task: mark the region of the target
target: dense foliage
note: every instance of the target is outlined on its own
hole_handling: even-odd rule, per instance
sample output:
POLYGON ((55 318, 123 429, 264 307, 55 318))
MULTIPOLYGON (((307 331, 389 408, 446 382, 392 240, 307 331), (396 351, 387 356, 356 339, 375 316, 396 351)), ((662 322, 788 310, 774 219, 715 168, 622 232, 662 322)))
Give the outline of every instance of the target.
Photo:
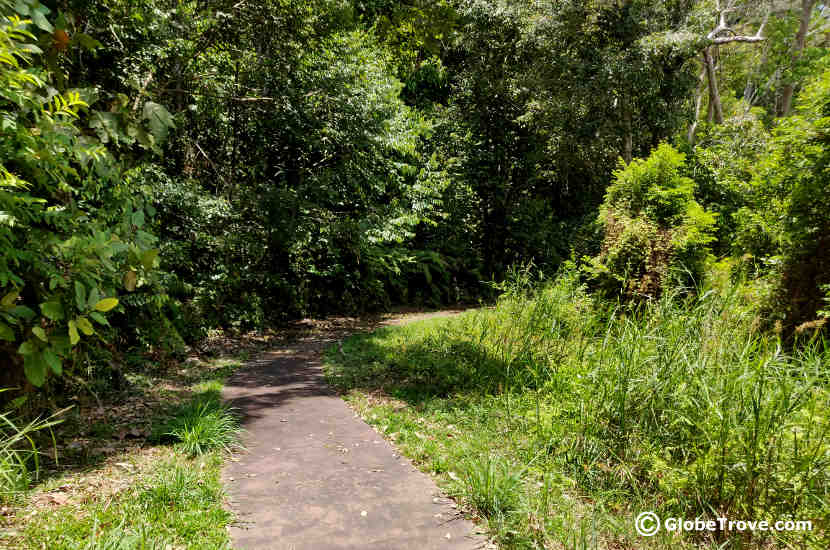
POLYGON ((208 2, 3 0, 0 27, 0 152, 0 323, 5 385, 47 385, 48 375, 102 376, 119 385, 125 368, 174 356, 215 328, 246 329, 309 315, 382 309, 397 304, 431 305, 487 298, 512 265, 531 263, 551 274, 568 258, 592 258, 582 272, 622 302, 649 300, 677 282, 691 291, 705 279, 711 260, 723 259, 765 290, 765 317, 787 329, 821 326, 827 295, 827 10, 817 3, 724 1, 528 2, 469 0, 394 2, 271 0, 254 4, 217 0, 208 2))
POLYGON ((615 181, 608 187, 605 199, 600 208, 599 221, 603 224, 604 236, 601 253, 588 264, 587 270, 595 275, 602 286, 616 294, 622 293, 632 297, 658 297, 665 287, 679 283, 692 287, 703 279, 704 267, 715 219, 697 203, 694 197, 695 186, 694 181, 680 173, 684 165, 684 155, 663 143, 646 159, 636 159, 626 166, 622 164, 615 174, 615 181))
MULTIPOLYGON (((496 306, 424 334, 367 338, 336 357, 331 379, 345 387, 394 391, 403 399, 438 402, 437 421, 452 417, 491 444, 507 445, 478 463, 456 447, 452 455, 464 465, 460 493, 489 519, 503 541, 521 547, 589 547, 561 533, 560 508, 582 522, 588 505, 610 525, 636 505, 683 516, 801 514, 826 522, 809 543, 826 535, 828 478, 826 322, 830 311, 830 8, 817 0, 407 0, 0 0, 0 401, 0 498, 24 492, 39 455, 27 438, 53 422, 31 419, 88 393, 95 398, 133 389, 144 374, 163 371, 211 337, 313 316, 487 301, 496 306), (558 280, 533 292, 529 272, 558 280), (456 407, 453 396, 472 401, 470 414, 456 407)), ((179 410, 164 432, 190 454, 233 447, 237 425, 217 395, 179 410)), ((176 469, 174 477, 198 498, 170 517, 177 542, 182 518, 209 507, 217 514, 211 537, 223 538, 217 455, 206 492, 176 469)), ((170 498, 122 500, 106 521, 139 505, 161 520, 170 498)), ((628 534, 605 531, 607 547, 627 547, 628 534)), ((719 533, 710 541, 683 537, 682 544, 732 544, 719 533)), ((792 540, 749 539, 734 544, 791 545, 792 540)), ((95 531, 97 519, 84 517, 71 524, 95 531)), ((432 453, 435 471, 447 471, 444 455, 432 453)))

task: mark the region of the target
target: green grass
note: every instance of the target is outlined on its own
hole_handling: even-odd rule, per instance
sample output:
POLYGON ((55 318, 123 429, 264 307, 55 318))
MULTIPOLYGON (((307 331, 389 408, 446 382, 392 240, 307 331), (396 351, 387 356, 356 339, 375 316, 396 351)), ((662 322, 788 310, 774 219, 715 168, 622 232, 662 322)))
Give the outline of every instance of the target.
MULTIPOLYGON (((9 544, 15 548, 138 550, 181 548, 213 550, 230 547, 227 529, 233 518, 224 505, 225 496, 221 480, 221 471, 227 452, 238 446, 239 424, 232 411, 222 404, 220 392, 225 378, 240 363, 234 362, 220 369, 213 369, 212 375, 191 377, 190 397, 182 403, 159 412, 152 422, 152 432, 149 442, 158 446, 145 449, 149 454, 141 454, 137 448, 106 464, 102 464, 43 483, 39 489, 47 493, 68 487, 71 501, 59 506, 42 506, 32 503, 21 514, 26 518, 0 539, 0 545, 9 544), (94 479, 90 492, 72 492, 75 486, 83 485, 88 478, 94 479), (98 486, 107 489, 98 494, 98 486)), ((104 422, 90 426, 89 433, 105 438, 113 431, 104 422)))
POLYGON ((356 336, 329 350, 326 361, 329 380, 348 393, 352 403, 424 469, 438 473, 446 488, 487 521, 491 531, 505 548, 761 548, 827 548, 830 511, 830 349, 818 339, 785 351, 775 334, 763 333, 751 297, 729 288, 686 299, 668 296, 634 311, 612 308, 590 296, 567 274, 536 292, 508 291, 495 308, 356 336), (817 526, 811 534, 742 535, 730 534, 639 537, 634 530, 633 519, 644 510, 653 510, 663 517, 727 517, 735 519, 811 519, 817 526))
POLYGON ((39 473, 39 456, 33 435, 42 430, 47 430, 60 422, 56 414, 46 419, 37 419, 23 423, 15 421, 11 412, 0 413, 0 504, 12 504, 19 500, 26 492, 39 473))
POLYGON ((158 463, 144 479, 137 480, 134 485, 103 502, 97 501, 84 506, 79 510, 68 505, 39 513, 34 520, 25 525, 18 547, 25 548, 75 549, 79 548, 123 550, 178 547, 211 549, 228 547, 227 526, 232 518, 222 505, 224 495, 219 474, 223 457, 215 453, 193 460, 175 454, 167 460, 158 463))
POLYGON ((180 450, 191 457, 200 456, 215 450, 230 452, 239 446, 237 442, 240 429, 238 421, 231 410, 223 404, 219 392, 203 383, 199 386, 206 389, 188 402, 173 409, 168 419, 154 429, 154 435, 150 438, 159 441, 172 440, 180 450))

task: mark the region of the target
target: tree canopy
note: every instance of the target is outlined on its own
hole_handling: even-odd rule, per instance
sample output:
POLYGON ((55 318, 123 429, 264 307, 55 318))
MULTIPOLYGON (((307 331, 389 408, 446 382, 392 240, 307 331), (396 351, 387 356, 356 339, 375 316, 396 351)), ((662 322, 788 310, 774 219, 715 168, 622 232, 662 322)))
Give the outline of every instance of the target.
POLYGON ((398 304, 433 305, 487 299, 512 266, 530 263, 551 274, 570 258, 583 263, 585 280, 634 301, 657 295, 665 284, 693 286, 716 258, 752 259, 752 275, 769 286, 769 317, 791 328, 825 315, 830 272, 824 252, 829 237, 826 166, 830 10, 816 1, 670 0, 581 1, 415 0, 406 3, 370 0, 165 1, 1 0, 0 5, 0 323, 5 383, 44 386, 87 363, 110 369, 127 350, 173 356, 214 328, 247 329, 310 315, 378 310, 398 304), (692 277, 670 278, 667 271, 691 273, 692 277))

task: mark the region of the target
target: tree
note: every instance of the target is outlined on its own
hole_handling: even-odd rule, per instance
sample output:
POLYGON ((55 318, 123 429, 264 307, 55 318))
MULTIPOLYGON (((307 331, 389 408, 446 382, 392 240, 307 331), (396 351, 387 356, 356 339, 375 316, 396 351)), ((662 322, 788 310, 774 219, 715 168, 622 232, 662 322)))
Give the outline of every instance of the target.
MULTIPOLYGON (((795 35, 792 47, 791 64, 794 67, 798 64, 805 46, 810 23, 817 0, 802 0, 798 29, 795 35)), ((781 94, 781 105, 779 113, 782 115, 788 115, 791 109, 796 83, 791 80, 783 86, 781 94)))

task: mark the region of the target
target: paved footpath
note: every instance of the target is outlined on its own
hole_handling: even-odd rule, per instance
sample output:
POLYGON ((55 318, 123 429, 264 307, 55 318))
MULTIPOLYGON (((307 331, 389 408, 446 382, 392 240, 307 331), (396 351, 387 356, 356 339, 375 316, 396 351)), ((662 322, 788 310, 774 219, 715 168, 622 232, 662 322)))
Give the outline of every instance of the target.
POLYGON ((485 537, 473 534, 476 526, 459 515, 451 500, 442 496, 431 478, 418 470, 371 427, 364 422, 324 382, 319 354, 335 337, 311 336, 264 355, 235 373, 227 382, 224 396, 243 414, 245 433, 242 441, 248 451, 239 454, 222 472, 233 509, 239 521, 230 529, 234 548, 241 550, 322 550, 365 549, 469 550, 488 548, 485 537))

